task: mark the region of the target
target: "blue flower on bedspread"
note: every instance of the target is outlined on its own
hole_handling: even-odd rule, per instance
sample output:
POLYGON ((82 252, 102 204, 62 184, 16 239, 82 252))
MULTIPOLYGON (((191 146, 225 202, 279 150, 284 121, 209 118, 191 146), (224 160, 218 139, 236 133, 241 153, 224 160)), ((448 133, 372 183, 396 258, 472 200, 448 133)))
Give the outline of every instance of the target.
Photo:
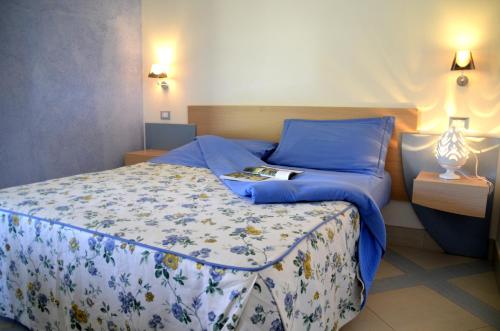
POLYGON ((154 313, 150 321, 149 322, 149 327, 154 330, 161 329, 165 328, 162 322, 162 318, 159 315, 155 314, 154 313))
POLYGON ((190 244, 192 242, 188 236, 168 235, 170 236, 165 237, 165 238, 162 242, 163 246, 173 246, 179 243, 180 244, 184 246, 186 246, 190 244))
POLYGON ((200 250, 194 251, 190 253, 190 256, 194 257, 198 257, 204 259, 208 258, 210 254, 211 250, 212 249, 207 248, 203 248, 200 250))
POLYGON ((109 253, 110 253, 111 255, 115 248, 115 243, 113 239, 108 239, 107 241, 106 239, 104 246, 104 250, 109 253))

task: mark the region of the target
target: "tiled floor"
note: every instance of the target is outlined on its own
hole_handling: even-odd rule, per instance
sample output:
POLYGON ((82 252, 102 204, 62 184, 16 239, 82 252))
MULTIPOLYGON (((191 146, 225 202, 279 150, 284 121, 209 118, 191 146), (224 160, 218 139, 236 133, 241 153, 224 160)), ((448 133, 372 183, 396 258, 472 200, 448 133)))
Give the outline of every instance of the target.
POLYGON ((462 257, 448 255, 441 253, 403 247, 392 247, 388 251, 378 271, 376 280, 368 299, 366 307, 358 317, 342 329, 342 331, 387 330, 423 330, 427 331, 438 330, 477 330, 483 331, 500 330, 500 296, 492 269, 488 262, 462 257))
MULTIPOLYGON (((430 251, 401 247, 391 247, 385 256, 379 269, 365 308, 357 318, 343 328, 342 331, 388 331, 392 330, 415 331, 451 330, 455 331, 468 330, 487 331, 500 330, 500 296, 491 267, 488 262, 430 251)), ((8 321, 0 319, 0 331, 7 330, 20 331, 25 329, 8 321)))
POLYGON ((0 330, 3 331, 8 331, 6 330, 13 331, 26 331, 27 329, 21 326, 20 326, 9 320, 3 319, 1 316, 0 319, 0 330))

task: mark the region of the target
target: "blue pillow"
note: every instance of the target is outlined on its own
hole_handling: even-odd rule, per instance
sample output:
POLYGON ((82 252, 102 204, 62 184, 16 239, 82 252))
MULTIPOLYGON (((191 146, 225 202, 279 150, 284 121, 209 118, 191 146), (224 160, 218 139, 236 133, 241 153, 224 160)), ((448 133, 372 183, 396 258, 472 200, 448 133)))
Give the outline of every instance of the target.
POLYGON ((394 125, 394 117, 357 119, 347 120, 327 120, 323 121, 307 120, 285 120, 280 142, 274 153, 267 159, 268 163, 287 166, 306 168, 328 170, 351 172, 375 175, 379 177, 383 176, 387 152, 394 125))

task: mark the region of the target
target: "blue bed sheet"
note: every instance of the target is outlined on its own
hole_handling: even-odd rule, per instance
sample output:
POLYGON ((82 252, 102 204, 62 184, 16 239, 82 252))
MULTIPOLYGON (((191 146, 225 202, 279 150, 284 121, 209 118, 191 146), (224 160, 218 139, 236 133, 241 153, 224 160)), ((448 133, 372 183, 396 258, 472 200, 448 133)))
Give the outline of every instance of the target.
MULTIPOLYGON (((316 173, 320 176, 330 177, 332 181, 348 183, 355 186, 363 188, 372 198, 380 209, 386 206, 390 202, 391 188, 392 179, 389 173, 385 171, 384 172, 381 178, 373 175, 362 174, 345 172, 331 171, 318 170, 303 168, 292 168, 294 169, 298 169, 312 173, 316 173)), ((288 167, 279 167, 282 168, 290 168, 288 167)))
MULTIPOLYGON (((276 167, 301 170, 319 177, 327 177, 334 181, 346 183, 350 183, 355 186, 363 188, 371 197, 380 209, 389 204, 391 192, 391 185, 392 181, 389 173, 384 171, 382 178, 373 175, 345 172, 321 170, 293 167, 270 165, 276 167)), ((166 163, 204 168, 208 168, 199 145, 197 141, 194 141, 151 160, 149 162, 158 163, 166 163)), ((254 153, 253 149, 248 151, 254 153)))

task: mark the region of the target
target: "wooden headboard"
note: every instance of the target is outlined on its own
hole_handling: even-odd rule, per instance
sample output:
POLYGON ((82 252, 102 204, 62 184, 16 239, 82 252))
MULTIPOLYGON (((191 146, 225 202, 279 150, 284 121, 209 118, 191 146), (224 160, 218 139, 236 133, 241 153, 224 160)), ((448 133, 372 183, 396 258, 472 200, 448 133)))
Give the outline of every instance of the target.
POLYGON ((197 125, 197 135, 204 135, 208 134, 217 135, 229 138, 254 139, 273 141, 279 141, 284 119, 293 119, 327 120, 377 117, 386 116, 392 116, 396 118, 394 132, 389 146, 386 164, 386 169, 392 176, 392 189, 391 198, 397 200, 409 200, 404 187, 401 158, 400 141, 401 132, 415 132, 417 128, 418 114, 416 109, 408 108, 368 108, 346 107, 308 107, 286 106, 188 106, 188 123, 197 125))

